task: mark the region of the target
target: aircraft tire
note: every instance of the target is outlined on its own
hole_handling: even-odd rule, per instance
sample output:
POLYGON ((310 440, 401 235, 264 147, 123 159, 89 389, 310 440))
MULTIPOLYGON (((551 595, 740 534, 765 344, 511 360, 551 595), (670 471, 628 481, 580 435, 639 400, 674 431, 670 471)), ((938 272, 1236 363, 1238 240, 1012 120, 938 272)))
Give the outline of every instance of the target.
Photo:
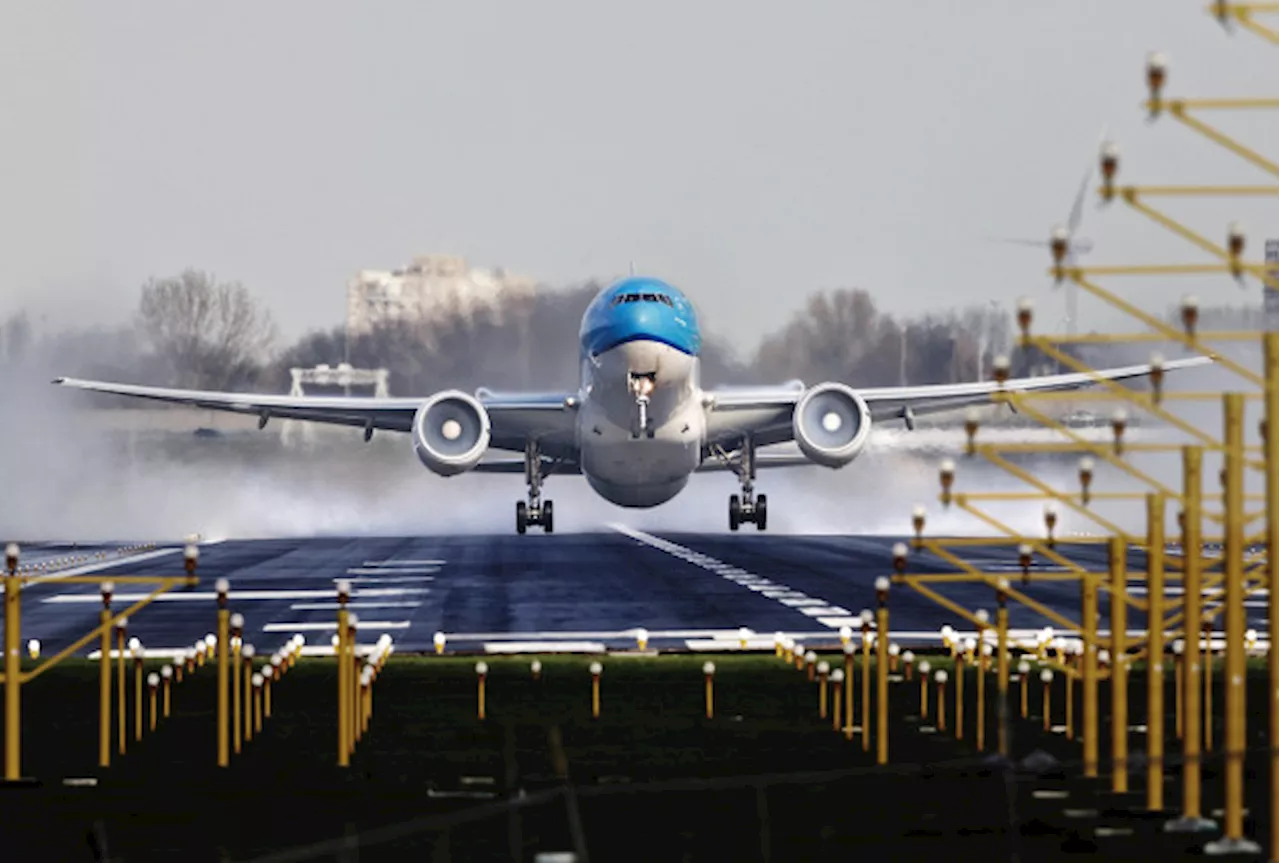
POLYGON ((527 504, 523 501, 516 502, 516 529, 518 534, 522 535, 526 533, 528 523, 527 510, 527 504))
POLYGON ((730 496, 728 509, 729 527, 731 531, 737 531, 741 522, 741 506, 740 497, 736 494, 730 496))
POLYGON ((553 506, 553 502, 549 500, 542 505, 542 523, 545 534, 552 534, 554 529, 553 506))
POLYGON ((762 494, 757 497, 755 508, 755 523, 758 531, 765 531, 767 522, 767 496, 762 494))

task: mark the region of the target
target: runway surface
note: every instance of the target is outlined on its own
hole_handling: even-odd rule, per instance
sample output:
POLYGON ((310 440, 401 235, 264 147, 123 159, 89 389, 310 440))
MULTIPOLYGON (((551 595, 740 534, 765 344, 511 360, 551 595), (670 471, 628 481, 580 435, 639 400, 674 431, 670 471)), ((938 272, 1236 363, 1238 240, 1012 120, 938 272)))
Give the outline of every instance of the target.
MULTIPOLYGON (((215 628, 215 580, 226 577, 231 583, 230 606, 246 618, 245 641, 270 651, 298 632, 315 651, 324 650, 336 628, 336 581, 350 579, 362 644, 388 633, 400 651, 431 651, 435 632, 446 632, 448 651, 594 651, 636 649, 636 630, 648 629, 650 649, 739 649, 739 627, 750 629, 750 648, 772 649, 774 632, 783 632, 813 646, 837 644, 841 625, 859 626, 858 612, 875 606, 874 579, 892 572, 891 547, 903 537, 651 534, 620 526, 609 532, 581 534, 228 541, 201 544, 197 587, 176 589, 130 619, 129 630, 150 651, 180 651, 215 628)), ((96 625, 101 603, 96 585, 59 583, 58 578, 73 574, 181 575, 182 546, 145 546, 124 552, 113 546, 32 546, 23 550, 23 563, 46 562, 49 580, 24 590, 23 639, 39 638, 46 653, 63 647, 96 625)), ((940 646, 939 628, 947 623, 963 632, 972 628, 952 613, 906 587, 895 586, 889 599, 892 638, 902 646, 940 646)), ((1077 582, 1032 583, 1024 591, 1074 622, 1080 618, 1077 582)), ((966 607, 996 609, 993 590, 976 584, 946 584, 939 591, 966 607)), ((988 570, 1004 570, 1018 587, 1021 572, 1013 553, 974 549, 965 558, 988 570)), ((1062 551, 1095 572, 1106 570, 1104 546, 1061 545, 1062 551)), ((1011 601, 1010 627, 1027 632, 1045 627, 1049 621, 1011 601)), ((955 568, 927 554, 912 552, 908 572, 955 572, 955 568)), ((1264 591, 1248 598, 1248 624, 1266 638, 1264 591)), ((116 610, 147 595, 143 585, 117 585, 116 610)), ((1109 627, 1106 593, 1100 596, 1100 626, 1109 627)), ((1141 628, 1146 614, 1130 610, 1129 628, 1141 628)), ((1136 571, 1145 564, 1136 552, 1129 564, 1136 571)), ((1039 561, 1032 571, 1062 571, 1039 561)), ((1181 601, 1176 582, 1167 598, 1181 601)))

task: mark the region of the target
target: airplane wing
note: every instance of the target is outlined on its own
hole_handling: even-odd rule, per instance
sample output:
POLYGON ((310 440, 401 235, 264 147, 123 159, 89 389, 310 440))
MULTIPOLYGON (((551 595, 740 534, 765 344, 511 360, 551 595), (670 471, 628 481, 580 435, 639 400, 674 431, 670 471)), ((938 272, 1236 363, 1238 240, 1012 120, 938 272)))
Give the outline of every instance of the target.
MULTIPOLYGON (((416 411, 427 397, 376 398, 372 397, 293 396, 173 389, 102 382, 59 377, 53 383, 78 389, 256 416, 261 428, 271 419, 293 419, 379 430, 410 432, 416 411)), ((523 452, 528 440, 538 440, 545 455, 564 458, 576 457, 574 438, 575 402, 569 393, 497 393, 480 389, 475 395, 489 413, 492 426, 491 448, 523 452)))
MULTIPOLYGON (((953 410, 971 405, 991 403, 991 395, 1000 392, 1026 392, 1074 390, 1096 385, 1098 378, 1115 381, 1147 377, 1151 371, 1149 364, 1104 369, 1091 374, 1073 373, 1007 380, 1002 386, 994 381, 952 384, 860 389, 855 391, 865 400, 874 421, 879 422, 953 410)), ((792 410, 806 390, 798 381, 777 387, 731 389, 708 391, 708 442, 710 446, 737 447, 742 436, 748 433, 759 447, 792 440, 792 410)), ((1214 361, 1207 356, 1165 361, 1163 371, 1170 372, 1209 364, 1214 361)))

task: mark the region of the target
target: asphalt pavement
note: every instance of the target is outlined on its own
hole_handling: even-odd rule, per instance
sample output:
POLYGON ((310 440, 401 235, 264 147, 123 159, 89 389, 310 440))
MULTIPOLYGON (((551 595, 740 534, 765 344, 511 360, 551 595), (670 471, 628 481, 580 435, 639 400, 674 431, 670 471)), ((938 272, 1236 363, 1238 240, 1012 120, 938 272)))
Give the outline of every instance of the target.
MULTIPOLYGON (((412 537, 368 537, 226 541, 201 543, 197 587, 175 589, 129 619, 128 635, 138 637, 148 651, 181 651, 215 628, 215 581, 230 581, 230 606, 246 617, 245 640, 268 652, 299 632, 311 650, 324 651, 336 628, 336 582, 346 578, 352 584, 351 610, 358 615, 361 644, 389 634, 401 652, 432 651, 435 633, 444 632, 448 652, 589 652, 637 649, 639 630, 648 630, 647 649, 740 649, 740 628, 749 630, 748 647, 769 650, 778 631, 815 646, 837 643, 841 626, 859 627, 858 613, 876 606, 874 579, 892 572, 892 546, 904 537, 669 534, 655 535, 620 526, 601 533, 412 537)), ((24 547, 23 563, 46 562, 45 581, 24 590, 23 639, 38 638, 45 652, 63 647, 96 625, 101 604, 96 585, 58 583, 69 574, 181 575, 182 546, 136 544, 24 547)), ((894 586, 889 597, 891 638, 903 647, 942 646, 938 629, 947 624, 964 633, 973 628, 947 609, 906 587, 894 586)), ((968 550, 963 556, 983 569, 1007 572, 1013 584, 1070 621, 1079 621, 1080 589, 1076 581, 1050 581, 1021 586, 1021 570, 1013 550, 968 550)), ((941 594, 967 608, 995 610, 995 593, 985 585, 953 583, 937 586, 941 594)), ((1093 571, 1106 571, 1105 546, 1060 544, 1059 551, 1093 571)), ((1016 635, 1058 625, 1011 601, 1010 624, 1016 635)), ((955 572, 957 568, 927 553, 911 553, 908 572, 955 572)), ((1265 593, 1251 596, 1247 604, 1248 626, 1266 635, 1265 593)), ((118 610, 147 595, 147 586, 119 584, 113 604, 118 610)), ((1106 592, 1100 596, 1100 626, 1110 627, 1106 592)), ((1037 558, 1032 572, 1062 572, 1062 568, 1037 558)), ((1130 609, 1129 628, 1142 630, 1145 614, 1130 609)), ((1136 574, 1146 563, 1137 550, 1128 563, 1136 574)), ((1169 602, 1181 600, 1177 582, 1170 586, 1169 602)))

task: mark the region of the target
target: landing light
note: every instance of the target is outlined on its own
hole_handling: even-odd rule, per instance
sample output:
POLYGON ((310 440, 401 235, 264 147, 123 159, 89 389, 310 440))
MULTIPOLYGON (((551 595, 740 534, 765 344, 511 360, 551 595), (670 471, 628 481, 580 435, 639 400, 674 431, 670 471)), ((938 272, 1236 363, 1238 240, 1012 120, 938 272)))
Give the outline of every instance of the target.
POLYGON ((460 435, 462 430, 460 425, 455 419, 449 419, 442 424, 441 431, 442 435, 448 440, 452 441, 457 439, 460 435))
POLYGON ((832 433, 838 430, 841 426, 842 422, 840 416, 833 411, 825 414, 822 419, 822 425, 825 431, 832 433))

